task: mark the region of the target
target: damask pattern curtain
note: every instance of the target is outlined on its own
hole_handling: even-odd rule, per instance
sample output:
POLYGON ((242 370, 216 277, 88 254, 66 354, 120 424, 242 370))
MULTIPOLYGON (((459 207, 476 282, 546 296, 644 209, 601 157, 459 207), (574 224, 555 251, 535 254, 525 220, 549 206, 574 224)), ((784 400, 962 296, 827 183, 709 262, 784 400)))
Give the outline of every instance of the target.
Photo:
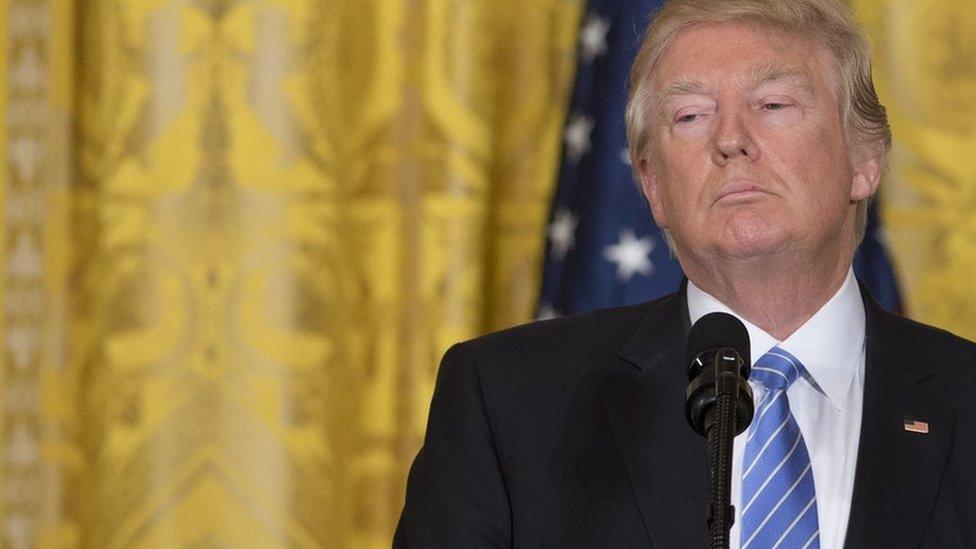
MULTIPOLYGON (((0 10, 2 49, 0 263, 0 539, 8 547, 386 547, 401 503, 407 466, 418 448, 439 357, 452 342, 529 319, 534 306, 545 221, 559 148, 583 2, 566 0, 7 0, 0 10)), ((897 139, 887 191, 888 223, 914 315, 976 338, 976 300, 967 285, 976 246, 974 142, 976 138, 976 12, 952 1, 856 0, 854 5, 875 39, 881 92, 890 106, 897 139)))
POLYGON ((852 0, 856 15, 865 27, 874 46, 874 73, 879 92, 887 107, 895 141, 885 185, 885 221, 904 286, 907 291, 910 316, 947 329, 969 339, 976 340, 976 290, 972 287, 976 265, 976 144, 976 5, 952 0, 852 0))
POLYGON ((365 0, 13 0, 5 5, 3 342, 2 536, 9 547, 387 547, 402 499, 406 470, 420 443, 438 358, 450 343, 529 318, 533 306, 547 206, 573 64, 579 5, 572 1, 365 0))

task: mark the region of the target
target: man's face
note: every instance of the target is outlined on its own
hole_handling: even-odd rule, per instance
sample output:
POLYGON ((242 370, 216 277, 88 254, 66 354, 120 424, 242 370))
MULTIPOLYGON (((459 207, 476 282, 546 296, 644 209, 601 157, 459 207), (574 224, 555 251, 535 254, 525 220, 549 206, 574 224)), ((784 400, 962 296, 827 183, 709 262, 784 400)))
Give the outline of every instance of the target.
POLYGON ((671 233, 679 259, 707 263, 710 258, 749 258, 786 253, 809 258, 811 254, 854 253, 856 203, 870 196, 877 189, 881 159, 876 155, 855 155, 843 129, 833 56, 815 42, 759 26, 729 23, 694 26, 681 32, 672 41, 651 74, 654 103, 648 107, 651 118, 650 152, 640 165, 644 188, 657 223, 671 233))

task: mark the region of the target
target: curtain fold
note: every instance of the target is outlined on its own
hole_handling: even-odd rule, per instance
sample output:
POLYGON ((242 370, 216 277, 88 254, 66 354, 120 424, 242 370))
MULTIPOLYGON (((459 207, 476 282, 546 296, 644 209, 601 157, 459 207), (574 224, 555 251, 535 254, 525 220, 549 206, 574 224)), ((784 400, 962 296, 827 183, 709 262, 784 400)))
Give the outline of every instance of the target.
POLYGON ((879 93, 886 106, 895 138, 885 187, 885 224, 907 295, 909 316, 939 326, 970 339, 976 339, 976 295, 971 286, 976 266, 976 182, 976 78, 976 10, 971 4, 949 0, 852 0, 855 14, 865 27, 874 46, 874 74, 879 93))
POLYGON ((537 284, 541 240, 572 69, 578 4, 565 0, 528 3, 448 0, 131 1, 127 0, 13 1, 7 4, 5 132, 4 396, 21 395, 3 408, 2 535, 10 547, 387 547, 402 501, 406 471, 420 444, 438 359, 451 343, 529 319, 537 284))

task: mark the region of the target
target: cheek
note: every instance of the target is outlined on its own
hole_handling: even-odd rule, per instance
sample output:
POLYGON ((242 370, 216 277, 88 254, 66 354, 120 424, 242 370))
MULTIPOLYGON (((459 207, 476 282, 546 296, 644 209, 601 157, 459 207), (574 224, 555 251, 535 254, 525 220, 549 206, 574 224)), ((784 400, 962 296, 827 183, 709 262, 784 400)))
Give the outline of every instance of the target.
POLYGON ((809 213, 823 219, 836 219, 844 216, 850 205, 851 182, 853 175, 848 164, 846 155, 842 152, 826 151, 822 146, 812 149, 816 152, 801 162, 794 163, 795 176, 802 186, 798 191, 805 195, 803 202, 808 205, 809 213))
POLYGON ((826 200, 830 197, 835 198, 839 195, 849 196, 853 175, 849 150, 839 129, 822 127, 806 133, 806 137, 796 140, 785 154, 789 155, 789 163, 800 179, 805 180, 826 200))
POLYGON ((672 154, 661 162, 662 166, 663 183, 661 196, 662 206, 665 207, 673 222, 676 215, 685 218, 694 213, 696 198, 702 179, 700 164, 694 154, 688 154, 690 148, 684 148, 680 154, 672 154))

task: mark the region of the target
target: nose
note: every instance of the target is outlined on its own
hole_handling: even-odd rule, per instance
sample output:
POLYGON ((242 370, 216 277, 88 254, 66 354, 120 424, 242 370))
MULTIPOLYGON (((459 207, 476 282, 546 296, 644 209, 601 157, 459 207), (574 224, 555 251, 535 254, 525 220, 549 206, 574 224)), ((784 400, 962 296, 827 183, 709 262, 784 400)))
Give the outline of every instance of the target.
POLYGON ((759 148, 749 129, 746 118, 749 114, 735 109, 727 109, 727 111, 718 115, 718 124, 713 128, 712 143, 712 161, 719 166, 725 166, 734 159, 739 158, 750 161, 756 161, 759 156, 759 148))

